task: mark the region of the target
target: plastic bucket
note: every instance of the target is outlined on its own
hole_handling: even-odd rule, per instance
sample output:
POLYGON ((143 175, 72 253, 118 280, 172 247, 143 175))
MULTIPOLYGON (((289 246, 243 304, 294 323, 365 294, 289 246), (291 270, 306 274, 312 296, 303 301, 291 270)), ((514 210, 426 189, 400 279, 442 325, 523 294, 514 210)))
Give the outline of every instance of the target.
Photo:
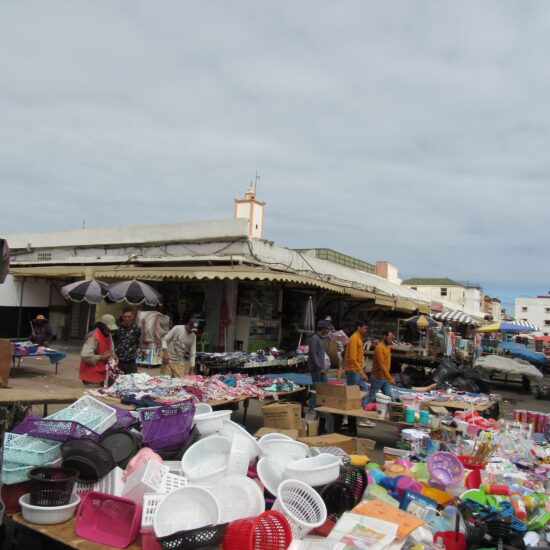
POLYGON ((444 532, 436 532, 433 539, 435 543, 439 538, 443 539, 443 542, 446 550, 466 550, 467 546, 466 541, 464 534, 460 533, 457 534, 455 531, 446 531, 444 532))

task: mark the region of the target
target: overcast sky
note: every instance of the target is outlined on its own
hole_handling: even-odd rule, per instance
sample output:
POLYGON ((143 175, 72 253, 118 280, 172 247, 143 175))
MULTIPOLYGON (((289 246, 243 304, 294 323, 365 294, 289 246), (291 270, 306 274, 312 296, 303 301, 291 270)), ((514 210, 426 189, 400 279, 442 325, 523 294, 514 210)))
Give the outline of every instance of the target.
POLYGON ((0 234, 81 227, 84 219, 87 227, 227 218, 232 215, 234 197, 240 196, 258 169, 258 196, 267 202, 265 237, 291 247, 330 247, 372 262, 384 258, 398 265, 401 276, 443 276, 476 282, 508 301, 516 294, 550 291, 550 108, 550 4, 545 1, 302 1, 97 1, 17 1, 0 3, 0 234))

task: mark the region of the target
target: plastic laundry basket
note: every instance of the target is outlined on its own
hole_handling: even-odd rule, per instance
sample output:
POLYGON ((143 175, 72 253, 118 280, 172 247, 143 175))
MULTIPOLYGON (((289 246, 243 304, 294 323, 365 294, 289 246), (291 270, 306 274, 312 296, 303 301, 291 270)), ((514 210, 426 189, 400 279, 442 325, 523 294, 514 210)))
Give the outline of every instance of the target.
POLYGON ((30 471, 28 475, 31 482, 30 489, 29 503, 34 506, 44 506, 51 507, 67 505, 69 503, 75 482, 78 476, 78 471, 70 468, 58 467, 38 467, 30 471))
POLYGON ((242 519, 231 522, 227 527, 222 545, 224 550, 286 550, 292 541, 292 535, 289 523, 283 515, 276 511, 267 511, 257 517, 242 519))
POLYGON ((301 539, 307 535, 311 530, 322 525, 327 520, 327 512, 325 504, 321 497, 313 488, 302 482, 290 479, 282 482, 279 487, 277 497, 272 509, 283 514, 289 523, 292 532, 293 538, 301 539))
POLYGON ((75 529, 78 536, 102 544, 119 548, 125 548, 137 538, 141 519, 141 507, 134 502, 124 498, 92 491, 83 496, 76 517, 75 529))
POLYGON ((451 453, 447 452, 435 452, 428 456, 426 463, 430 475, 430 479, 433 484, 437 486, 444 487, 457 484, 461 480, 464 470, 464 469, 459 459, 451 453))

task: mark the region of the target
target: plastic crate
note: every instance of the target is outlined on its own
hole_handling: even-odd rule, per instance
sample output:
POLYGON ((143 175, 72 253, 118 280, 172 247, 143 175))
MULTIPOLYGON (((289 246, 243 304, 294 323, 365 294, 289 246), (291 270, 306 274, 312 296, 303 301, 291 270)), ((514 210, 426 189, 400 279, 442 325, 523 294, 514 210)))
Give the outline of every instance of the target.
POLYGON ((77 422, 91 429, 100 434, 104 432, 116 423, 116 410, 113 408, 87 395, 85 395, 70 406, 58 412, 46 417, 46 419, 72 421, 77 422))
MULTIPOLYGON (((2 471, 1 480, 3 484, 10 485, 26 481, 28 481, 28 473, 37 466, 22 465, 17 463, 12 463, 4 462, 2 466, 2 471)), ((61 464, 62 460, 63 459, 59 458, 45 465, 56 466, 61 464)))
POLYGON ((135 471, 127 477, 126 483, 121 496, 131 500, 139 504, 143 501, 143 498, 146 493, 160 493, 163 491, 164 481, 169 471, 168 467, 153 460, 149 460, 144 463, 135 471))
POLYGON ((6 433, 4 447, 4 460, 9 463, 15 463, 23 465, 28 465, 41 466, 59 458, 61 455, 59 443, 26 435, 20 435, 12 433, 6 433))
POLYGON ((87 483, 77 482, 75 485, 75 492, 80 496, 91 491, 95 491, 121 497, 125 484, 123 478, 123 470, 116 466, 110 473, 95 483, 87 483))
POLYGON ((160 492, 164 494, 168 494, 175 490, 185 486, 188 484, 188 480, 185 477, 168 472, 163 479, 160 492))
POLYGON ((141 532, 153 532, 154 517, 158 506, 160 502, 164 499, 166 495, 162 494, 145 494, 143 499, 143 503, 141 523, 141 532))

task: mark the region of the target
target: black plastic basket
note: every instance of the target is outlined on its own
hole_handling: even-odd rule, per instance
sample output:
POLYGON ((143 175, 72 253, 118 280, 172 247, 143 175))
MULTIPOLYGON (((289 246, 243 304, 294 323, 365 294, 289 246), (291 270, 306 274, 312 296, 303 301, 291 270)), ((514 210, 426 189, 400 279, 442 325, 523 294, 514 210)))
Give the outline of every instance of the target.
POLYGON ((350 510, 355 506, 356 502, 355 496, 351 487, 343 481, 335 481, 335 482, 328 484, 319 490, 319 492, 327 508, 327 516, 331 519, 336 522, 343 513, 350 510))
POLYGON ((86 483, 90 483, 94 482, 108 474, 116 465, 112 452, 94 441, 88 440, 75 440, 67 440, 61 447, 63 461, 63 465, 75 469, 79 472, 79 481, 86 483))
POLYGON ((177 532, 167 536, 157 538, 157 540, 163 550, 183 550, 215 546, 216 547, 221 544, 226 530, 227 524, 220 524, 222 525, 207 526, 191 530, 177 532))
POLYGON ((71 468, 61 467, 39 467, 31 470, 28 474, 30 481, 30 504, 36 506, 48 507, 63 506, 69 503, 75 482, 79 474, 77 470, 71 468))
POLYGON ((361 501, 363 494, 367 487, 368 483, 368 477, 365 469, 357 466, 349 465, 345 465, 341 467, 338 480, 346 483, 352 490, 355 497, 355 504, 361 501))

